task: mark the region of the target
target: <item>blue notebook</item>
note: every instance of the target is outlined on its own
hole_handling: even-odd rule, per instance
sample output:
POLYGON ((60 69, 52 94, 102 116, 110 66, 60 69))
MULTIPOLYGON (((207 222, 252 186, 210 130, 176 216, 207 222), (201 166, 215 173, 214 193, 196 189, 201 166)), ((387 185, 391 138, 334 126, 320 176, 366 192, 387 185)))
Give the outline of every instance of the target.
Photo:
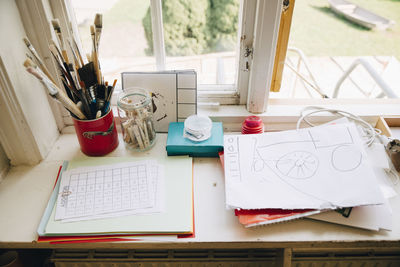
POLYGON ((221 122, 213 122, 212 125, 211 136, 209 139, 199 142, 192 141, 188 139, 183 137, 184 123, 182 122, 170 122, 168 132, 167 143, 166 148, 168 156, 181 155, 188 155, 194 157, 218 157, 218 152, 223 150, 223 128, 221 122))

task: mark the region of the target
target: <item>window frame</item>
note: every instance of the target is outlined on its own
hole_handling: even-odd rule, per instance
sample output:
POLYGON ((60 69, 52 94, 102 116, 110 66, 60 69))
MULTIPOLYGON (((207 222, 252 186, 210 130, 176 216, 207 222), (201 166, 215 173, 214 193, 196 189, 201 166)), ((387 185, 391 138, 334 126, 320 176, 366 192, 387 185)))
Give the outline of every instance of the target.
MULTIPOLYGON (((283 4, 282 0, 269 1, 245 0, 240 1, 239 15, 238 36, 239 44, 236 55, 237 67, 236 74, 237 72, 235 85, 199 85, 198 96, 198 100, 205 103, 232 104, 247 104, 251 111, 257 113, 265 111, 268 98, 268 81, 273 73, 269 73, 273 61, 280 15, 281 9, 283 4), (268 55, 266 59, 267 65, 261 64, 261 59, 254 62, 258 67, 259 71, 255 74, 251 75, 251 66, 253 59, 252 54, 246 54, 246 50, 252 51, 258 55, 263 56, 268 55), (261 80, 267 80, 265 90, 260 88, 261 80), (273 37, 269 39, 269 33, 264 31, 274 29, 273 37), (261 101, 259 94, 266 95, 266 98, 261 101), (255 30, 258 30, 257 36, 263 37, 256 39, 255 30), (264 42, 272 44, 264 48, 264 42), (252 91, 249 95, 249 88, 253 87, 252 91), (265 78, 259 77, 266 73, 265 78), (267 50, 273 48, 270 54, 267 50), (258 103, 255 105, 250 103, 258 103), (257 52, 254 48, 257 47, 257 52), (262 48, 265 51, 261 52, 262 48)), ((157 70, 161 71, 165 70, 166 62, 166 55, 165 51, 162 16, 162 7, 161 0, 150 0, 150 6, 152 21, 153 43, 154 51, 156 59, 157 70)))

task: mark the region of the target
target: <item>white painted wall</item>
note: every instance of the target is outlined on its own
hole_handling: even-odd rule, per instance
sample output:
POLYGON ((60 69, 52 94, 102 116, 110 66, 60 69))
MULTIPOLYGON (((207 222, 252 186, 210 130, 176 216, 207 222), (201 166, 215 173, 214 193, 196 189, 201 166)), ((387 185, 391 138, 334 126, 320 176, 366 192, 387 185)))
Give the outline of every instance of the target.
MULTIPOLYGON (((6 70, 19 103, 36 142, 38 148, 43 158, 46 156, 59 134, 54 117, 49 105, 47 94, 42 86, 33 76, 26 72, 23 63, 26 58, 27 49, 22 39, 26 36, 25 32, 18 9, 14 0, 0 0, 0 35, 2 40, 0 43, 0 54, 5 66, 6 70)), ((7 127, 7 125, 0 125, 0 127, 7 127)))

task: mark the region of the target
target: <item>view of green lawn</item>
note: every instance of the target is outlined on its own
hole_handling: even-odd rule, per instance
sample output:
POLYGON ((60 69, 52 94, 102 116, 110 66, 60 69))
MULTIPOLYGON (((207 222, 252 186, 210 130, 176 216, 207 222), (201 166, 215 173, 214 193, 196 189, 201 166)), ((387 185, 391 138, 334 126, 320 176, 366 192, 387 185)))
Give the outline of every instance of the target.
POLYGON ((400 0, 351 0, 351 2, 369 10, 388 19, 395 21, 396 25, 385 31, 376 31, 367 29, 350 22, 343 17, 336 15, 331 11, 327 0, 296 0, 293 17, 289 42, 289 46, 300 48, 307 56, 394 56, 400 61, 400 0))

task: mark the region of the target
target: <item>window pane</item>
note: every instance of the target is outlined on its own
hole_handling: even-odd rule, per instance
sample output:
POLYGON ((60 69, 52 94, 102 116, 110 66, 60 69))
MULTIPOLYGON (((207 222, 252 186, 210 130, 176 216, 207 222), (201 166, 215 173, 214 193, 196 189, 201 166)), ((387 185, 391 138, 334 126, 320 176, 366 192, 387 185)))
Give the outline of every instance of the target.
MULTIPOLYGON (((334 95, 334 90, 337 83, 345 71, 359 58, 363 58, 375 73, 386 82, 389 87, 399 96, 400 70, 400 2, 396 1, 366 0, 353 0, 345 5, 344 1, 335 0, 330 2, 342 2, 341 7, 346 7, 348 13, 362 11, 356 8, 356 5, 384 18, 396 22, 386 30, 370 29, 353 22, 341 15, 336 14, 329 5, 328 1, 312 0, 297 0, 295 5, 289 42, 289 47, 293 47, 301 50, 308 61, 310 70, 315 78, 314 82, 303 61, 298 68, 299 53, 289 50, 287 54, 286 65, 290 64, 292 68, 285 66, 283 75, 281 91, 277 93, 271 93, 270 97, 285 98, 289 97, 300 98, 322 98, 314 87, 318 87, 331 99, 334 95), (297 70, 301 75, 295 75, 293 69, 297 70), (306 78, 305 82, 300 76, 306 78)), ((375 98, 382 95, 382 90, 363 66, 358 65, 342 84, 338 92, 338 98, 375 98)))
MULTIPOLYGON (((162 7, 165 48, 167 69, 196 69, 198 76, 198 85, 207 84, 230 85, 236 83, 237 64, 236 55, 238 40, 239 0, 162 0, 162 7)), ((148 40, 149 46, 151 51, 151 40, 148 40)))
POLYGON ((103 14, 103 25, 99 49, 99 58, 103 75, 108 82, 116 79, 120 80, 120 73, 127 71, 156 71, 155 58, 148 53, 148 46, 143 25, 143 20, 150 5, 150 1, 138 0, 71 0, 78 26, 82 45, 86 54, 92 52, 92 45, 90 33, 90 26, 94 21, 95 14, 99 13, 103 14))

